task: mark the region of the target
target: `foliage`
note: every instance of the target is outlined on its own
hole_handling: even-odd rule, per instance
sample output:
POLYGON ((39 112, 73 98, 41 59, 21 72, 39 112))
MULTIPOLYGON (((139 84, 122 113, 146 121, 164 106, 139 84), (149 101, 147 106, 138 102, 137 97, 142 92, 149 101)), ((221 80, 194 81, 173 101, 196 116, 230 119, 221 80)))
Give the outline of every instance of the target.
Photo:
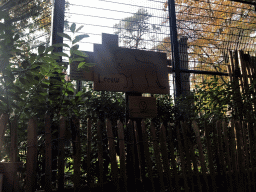
MULTIPOLYGON (((19 138, 18 143, 20 152, 19 159, 25 163, 26 146, 27 134, 26 136, 27 123, 28 119, 32 117, 37 118, 38 134, 38 152, 39 158, 38 165, 39 183, 43 173, 42 159, 44 159, 44 122, 43 122, 45 114, 50 111, 55 114, 52 124, 53 124, 53 140, 57 139, 58 135, 54 127, 58 127, 59 116, 64 115, 68 117, 77 112, 75 109, 79 100, 78 98, 81 93, 77 93, 75 98, 70 100, 66 100, 67 95, 73 95, 75 91, 71 82, 65 81, 65 74, 63 73, 67 67, 65 63, 58 63, 57 61, 60 56, 69 58, 70 64, 74 61, 81 61, 80 66, 93 66, 93 64, 89 64, 82 62, 86 56, 79 49, 78 43, 84 38, 89 36, 85 34, 76 36, 75 33, 80 31, 81 27, 77 28, 75 24, 72 25, 70 29, 73 33, 72 37, 67 34, 58 34, 61 36, 68 39, 71 44, 60 44, 49 47, 41 46, 38 47, 37 53, 31 51, 30 47, 26 50, 21 49, 22 44, 26 42, 20 40, 19 35, 14 33, 8 33, 9 29, 13 31, 17 27, 4 22, 5 23, 1 23, 0 36, 0 55, 1 59, 0 80, 0 113, 7 113, 12 121, 13 117, 18 117, 18 132, 19 138), (61 90, 60 94, 53 97, 49 97, 49 87, 61 90), (59 47, 65 46, 70 50, 69 54, 61 52, 54 52, 54 47, 59 47), (60 80, 56 79, 56 74, 58 74, 60 80)), ((6 140, 4 148, 7 151, 1 151, 1 161, 3 157, 8 162, 8 149, 10 149, 10 135, 9 130, 6 133, 6 140)), ((1 17, 5 20, 9 16, 6 14, 2 14, 1 17)))
POLYGON ((232 105, 231 100, 232 93, 229 86, 223 83, 224 84, 219 84, 219 79, 215 76, 209 81, 204 81, 201 86, 196 85, 196 89, 194 90, 195 112, 201 120, 203 120, 212 121, 214 117, 214 119, 219 119, 224 118, 228 110, 230 110, 230 106, 232 105))
POLYGON ((138 11, 131 16, 123 19, 117 24, 114 25, 115 34, 120 36, 118 37, 122 39, 123 39, 124 46, 130 48, 138 49, 139 48, 143 48, 144 44, 143 43, 143 37, 148 33, 151 31, 161 30, 158 28, 153 24, 149 24, 149 20, 152 16, 152 15, 148 13, 146 9, 139 9, 138 11))
MULTIPOLYGON (((180 0, 175 1, 176 5, 177 29, 179 37, 184 36, 188 37, 189 55, 189 60, 195 67, 201 69, 199 70, 226 72, 227 70, 226 65, 228 62, 228 50, 233 49, 241 49, 245 51, 254 51, 254 47, 250 45, 255 41, 250 36, 255 33, 256 23, 256 14, 253 7, 251 5, 239 3, 231 1, 214 0, 208 1, 197 1, 180 0)), ((166 37, 158 47, 160 49, 170 53, 171 47, 169 37, 166 37)), ((197 83, 200 82, 198 74, 191 77, 192 87, 197 83)), ((229 80, 225 77, 220 77, 219 83, 227 82, 229 80)), ((164 3, 164 10, 167 11, 168 2, 164 3)), ((209 75, 206 79, 210 79, 209 75)), ((165 22, 169 20, 167 18, 165 22)))

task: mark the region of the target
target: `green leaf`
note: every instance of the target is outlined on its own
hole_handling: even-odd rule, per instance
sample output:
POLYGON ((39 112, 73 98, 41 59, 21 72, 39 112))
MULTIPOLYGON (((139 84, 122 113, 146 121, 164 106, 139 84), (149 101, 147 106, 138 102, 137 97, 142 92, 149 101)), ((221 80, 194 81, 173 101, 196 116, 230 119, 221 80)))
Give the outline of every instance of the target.
POLYGON ((42 60, 48 63, 51 63, 55 61, 53 58, 49 57, 43 57, 42 60))
POLYGON ((86 59, 84 58, 78 57, 80 58, 76 58, 72 59, 72 62, 77 61, 84 61, 86 59))
POLYGON ((78 70, 80 68, 82 68, 87 65, 84 65, 87 63, 85 62, 80 62, 78 66, 78 70))
POLYGON ((73 53, 73 54, 83 57, 88 57, 87 54, 86 54, 83 52, 78 50, 74 50, 73 53))
POLYGON ((79 27, 76 31, 77 32, 79 32, 84 26, 83 25, 79 27))
POLYGON ((24 60, 21 64, 21 66, 25 69, 29 66, 29 62, 26 60, 24 60))
POLYGON ((53 55, 60 56, 68 57, 70 56, 65 53, 61 52, 56 52, 52 54, 55 54, 53 55))
POLYGON ((41 45, 38 47, 38 53, 39 55, 43 54, 45 50, 45 46, 41 45))
POLYGON ((18 86, 14 85, 15 92, 16 90, 18 94, 21 94, 25 92, 26 91, 24 91, 18 86))
POLYGON ((70 28, 71 32, 74 33, 76 28, 76 25, 77 24, 73 23, 70 28))
POLYGON ((74 44, 78 42, 87 37, 89 37, 89 35, 85 34, 81 35, 79 35, 75 37, 75 38, 72 42, 72 44, 74 44))
POLYGON ((27 82, 24 78, 20 77, 19 80, 22 84, 26 85, 27 83, 27 82))
POLYGON ((92 67, 96 65, 96 63, 86 63, 87 68, 88 67, 92 67))
POLYGON ((54 49, 55 48, 51 46, 46 48, 45 53, 52 52, 54 49))
POLYGON ((38 93, 43 96, 47 96, 49 94, 46 92, 40 92, 42 93, 38 93))
POLYGON ((51 46, 56 47, 65 47, 69 48, 71 47, 67 44, 63 43, 58 43, 51 46))
POLYGON ((71 42, 71 38, 68 34, 64 33, 57 33, 58 35, 62 37, 70 40, 71 42))
POLYGON ((71 47, 72 51, 77 50, 79 49, 79 45, 77 45, 79 44, 75 45, 71 47))
POLYGON ((31 54, 30 57, 30 63, 33 63, 36 59, 36 54, 31 54))

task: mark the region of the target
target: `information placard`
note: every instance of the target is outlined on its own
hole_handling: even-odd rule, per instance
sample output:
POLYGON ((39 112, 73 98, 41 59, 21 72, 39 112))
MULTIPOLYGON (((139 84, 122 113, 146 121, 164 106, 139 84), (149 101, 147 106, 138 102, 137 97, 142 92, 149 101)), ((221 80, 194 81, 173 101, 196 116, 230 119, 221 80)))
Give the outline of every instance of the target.
POLYGON ((130 96, 128 97, 129 109, 129 117, 132 118, 153 118, 157 116, 157 109, 156 102, 156 98, 152 97, 131 96, 130 96))

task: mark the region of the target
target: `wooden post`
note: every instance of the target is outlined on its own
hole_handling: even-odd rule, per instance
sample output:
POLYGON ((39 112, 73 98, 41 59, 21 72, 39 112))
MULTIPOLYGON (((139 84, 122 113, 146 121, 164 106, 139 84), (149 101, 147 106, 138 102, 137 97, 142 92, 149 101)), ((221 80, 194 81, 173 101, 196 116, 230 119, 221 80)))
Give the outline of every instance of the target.
POLYGON ((91 127, 91 121, 88 117, 87 122, 87 182, 90 183, 88 184, 93 183, 92 177, 91 174, 91 142, 92 138, 91 127))
POLYGON ((206 167, 205 160, 203 153, 203 149, 202 144, 200 139, 200 135, 198 126, 196 122, 194 120, 192 123, 193 129, 195 133, 198 146, 199 154, 199 156, 201 164, 203 176, 204 179, 206 184, 207 191, 209 191, 209 187, 206 173, 207 171, 206 167))
POLYGON ((64 145, 64 141, 66 129, 66 120, 63 116, 60 120, 59 134, 58 149, 58 191, 63 191, 64 189, 64 167, 65 162, 64 160, 65 156, 64 145))
POLYGON ((168 190, 170 191, 174 191, 172 180, 171 178, 170 165, 168 157, 167 147, 166 136, 166 130, 163 124, 162 124, 160 128, 160 146, 162 157, 164 170, 166 174, 168 185, 168 190))
POLYGON ((212 127, 206 126, 206 122, 204 122, 204 127, 206 139, 207 152, 208 156, 209 167, 210 171, 210 175, 212 183, 213 191, 215 192, 217 191, 215 177, 215 172, 213 164, 213 157, 211 143, 210 133, 211 129, 210 128, 212 127))
POLYGON ((153 145, 155 157, 156 165, 159 178, 160 187, 159 191, 164 192, 165 190, 163 174, 163 169, 162 164, 160 158, 159 143, 157 142, 155 128, 154 123, 151 121, 150 129, 153 141, 153 145))
POLYGON ((81 156, 80 136, 80 123, 78 118, 77 117, 73 117, 72 121, 73 121, 72 125, 74 126, 71 133, 75 135, 75 139, 73 143, 74 161, 74 177, 73 175, 74 191, 76 192, 80 191, 81 184, 80 180, 80 176, 81 156), (74 130, 74 134, 73 132, 74 130))
POLYGON ((171 162, 173 170, 172 172, 173 172, 172 176, 173 174, 175 181, 175 187, 176 191, 178 191, 179 192, 181 188, 179 185, 179 177, 177 171, 176 165, 177 165, 176 163, 174 151, 174 147, 172 137, 173 139, 173 135, 172 126, 171 128, 170 124, 168 124, 168 129, 166 129, 170 131, 168 132, 169 136, 169 149, 171 157, 171 162))
POLYGON ((192 191, 189 189, 188 182, 187 178, 188 178, 185 168, 185 162, 184 155, 183 150, 184 152, 181 141, 180 129, 180 125, 179 123, 176 127, 177 132, 178 144, 179 151, 181 162, 182 170, 184 181, 184 187, 186 192, 192 191))
POLYGON ((231 154, 232 170, 235 176, 234 184, 234 188, 235 188, 239 189, 240 185, 239 184, 239 177, 238 170, 237 166, 238 168, 237 155, 237 147, 236 143, 235 128, 234 121, 232 118, 231 123, 231 131, 230 129, 231 136, 230 140, 231 154))
POLYGON ((37 127, 35 119, 29 119, 27 132, 28 132, 27 151, 26 171, 27 175, 26 176, 26 191, 29 192, 34 192, 36 189, 36 177, 37 159, 37 127))
POLYGON ((6 127, 8 120, 8 115, 6 114, 2 114, 0 118, 0 150, 2 150, 3 141, 4 139, 4 135, 6 128, 6 127))
POLYGON ((127 192, 127 178, 126 174, 125 157, 125 147, 124 136, 124 132, 123 125, 119 119, 117 123, 118 131, 119 146, 120 150, 120 174, 121 182, 123 182, 119 184, 123 184, 123 188, 124 192, 127 192))
POLYGON ((238 175, 239 177, 240 191, 245 191, 244 186, 245 186, 244 179, 244 166, 243 149, 242 141, 241 128, 241 124, 240 122, 236 122, 235 125, 236 131, 237 143, 238 159, 238 167, 239 175, 238 175))
POLYGON ((11 123, 11 131, 10 129, 11 133, 11 151, 10 158, 11 162, 16 162, 18 161, 17 156, 18 158, 17 154, 18 156, 18 150, 17 135, 17 117, 15 117, 13 121, 11 123))
POLYGON ((98 119, 97 126, 97 135, 98 151, 98 157, 99 169, 99 173, 98 180, 101 187, 101 191, 103 191, 103 154, 102 137, 102 131, 101 126, 102 122, 99 120, 98 119))
POLYGON ((135 191, 137 191, 136 188, 137 184, 135 170, 135 160, 134 143, 134 134, 133 125, 131 120, 129 120, 127 126, 127 160, 127 171, 128 179, 127 177, 128 187, 128 191, 134 189, 135 187, 135 191))
MULTIPOLYGON (((126 123, 128 123, 129 118, 133 123, 135 120, 137 127, 137 132, 138 138, 137 136, 138 141, 137 142, 138 144, 138 149, 137 147, 137 146, 133 145, 136 148, 132 149, 134 150, 135 159, 134 157, 134 163, 136 164, 132 165, 135 167, 135 175, 136 179, 139 179, 141 174, 141 177, 144 177, 145 173, 145 166, 144 151, 142 142, 142 138, 141 123, 142 118, 130 118, 129 110, 129 99, 128 101, 129 96, 142 96, 142 93, 134 92, 127 92, 125 93, 126 101, 126 123), (137 159, 140 159, 141 169, 139 169, 139 160, 137 159), (138 150, 139 147, 140 153, 138 153, 138 150), (137 156, 140 155, 140 157, 137 156)), ((134 130, 126 130, 132 134, 134 134, 134 130)), ((129 178, 129 172, 127 172, 128 176, 128 180, 129 178)), ((135 136, 136 135, 133 135, 133 139, 135 136)), ((130 127, 133 128, 133 126, 130 127)), ((136 139, 132 140, 135 141, 135 140, 136 139)))
POLYGON ((116 159, 116 153, 115 148, 114 137, 113 135, 111 122, 107 119, 106 122, 107 135, 108 139, 109 147, 110 156, 111 166, 111 173, 113 182, 116 189, 116 191, 120 191, 119 187, 118 174, 118 169, 116 159))
POLYGON ((52 148, 51 139, 52 141, 51 134, 51 120, 49 115, 48 114, 45 118, 45 192, 51 192, 52 190, 52 148))
POLYGON ((190 152, 190 146, 188 142, 187 135, 186 137, 187 131, 187 124, 181 122, 181 128, 183 132, 184 146, 185 156, 186 154, 186 159, 185 164, 187 165, 186 167, 186 171, 188 172, 187 176, 188 174, 188 179, 190 179, 190 183, 192 187, 192 191, 195 191, 195 184, 193 180, 193 173, 191 165, 192 160, 192 156, 190 152))
POLYGON ((147 133, 144 120, 143 119, 141 123, 142 131, 143 142, 144 152, 144 159, 145 157, 148 173, 148 174, 151 184, 152 188, 152 192, 155 192, 155 187, 153 178, 152 165, 152 164, 149 151, 148 140, 148 133, 147 133))
POLYGON ((225 121, 223 119, 222 124, 222 129, 224 133, 224 140, 226 148, 226 157, 228 168, 228 174, 229 180, 228 178, 229 183, 229 187, 230 191, 233 191, 233 182, 231 168, 231 160, 230 156, 229 143, 227 131, 227 126, 225 121))
MULTIPOLYGON (((13 121, 11 123, 11 147, 10 158, 12 163, 14 163, 18 162, 18 152, 17 129, 17 117, 15 117, 13 121)), ((19 191, 19 183, 18 179, 17 170, 15 166, 11 166, 12 171, 11 169, 10 171, 12 175, 11 176, 11 182, 13 186, 13 190, 15 191, 19 191)))
POLYGON ((138 122, 140 124, 140 121, 135 121, 134 122, 134 131, 135 135, 136 143, 138 158, 139 167, 140 175, 140 182, 141 182, 143 187, 143 191, 145 191, 144 183, 145 181, 145 164, 142 163, 142 159, 144 159, 144 155, 142 154, 144 150, 142 147, 143 147, 142 144, 143 141, 140 140, 143 139, 139 137, 139 133, 141 130, 141 129, 139 130, 140 125, 138 126, 137 123, 138 122))

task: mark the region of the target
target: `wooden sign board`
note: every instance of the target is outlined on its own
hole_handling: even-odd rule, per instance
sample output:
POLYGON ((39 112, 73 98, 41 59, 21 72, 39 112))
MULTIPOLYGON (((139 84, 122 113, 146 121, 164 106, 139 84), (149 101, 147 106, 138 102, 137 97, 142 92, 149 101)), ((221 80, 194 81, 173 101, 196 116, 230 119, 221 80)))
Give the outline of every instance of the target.
POLYGON ((137 50, 124 48, 114 47, 109 47, 103 44, 104 45, 94 45, 94 49, 95 59, 96 64, 94 68, 94 90, 101 91, 133 92, 147 93, 160 94, 169 94, 168 70, 167 67, 167 58, 165 53, 152 52, 148 51, 137 50))
POLYGON ((75 80, 94 81, 94 90, 99 91, 133 92, 159 94, 169 94, 168 68, 167 67, 168 63, 166 54, 157 52, 139 50, 123 48, 118 47, 118 35, 102 34, 102 44, 94 44, 94 52, 86 52, 89 56, 84 61, 97 64, 93 67, 87 69, 78 69, 78 63, 73 63, 70 67, 70 79, 75 80))
MULTIPOLYGON (((80 62, 75 62, 70 65, 70 79, 73 80, 78 80, 89 81, 93 81, 93 67, 89 67, 78 69, 78 66, 80 62)), ((84 52, 89 56, 85 58, 85 62, 90 63, 94 63, 93 54, 92 52, 84 52)))
POLYGON ((128 97, 129 117, 132 118, 153 118, 157 116, 157 109, 156 102, 156 98, 152 97, 131 96, 130 96, 128 97))

